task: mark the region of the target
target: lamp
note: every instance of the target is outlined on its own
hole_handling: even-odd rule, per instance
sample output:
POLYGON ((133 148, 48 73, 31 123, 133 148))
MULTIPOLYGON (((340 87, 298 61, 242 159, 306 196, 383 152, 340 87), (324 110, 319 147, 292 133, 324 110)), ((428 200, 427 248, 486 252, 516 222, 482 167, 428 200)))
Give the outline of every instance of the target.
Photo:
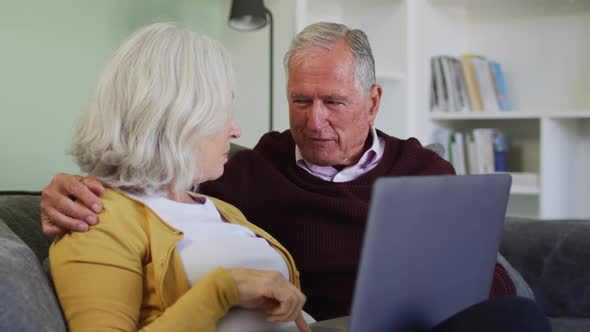
POLYGON ((273 21, 272 14, 264 5, 262 0, 233 0, 228 24, 232 28, 239 31, 250 31, 257 30, 266 26, 269 22, 269 131, 273 130, 273 51, 273 21))

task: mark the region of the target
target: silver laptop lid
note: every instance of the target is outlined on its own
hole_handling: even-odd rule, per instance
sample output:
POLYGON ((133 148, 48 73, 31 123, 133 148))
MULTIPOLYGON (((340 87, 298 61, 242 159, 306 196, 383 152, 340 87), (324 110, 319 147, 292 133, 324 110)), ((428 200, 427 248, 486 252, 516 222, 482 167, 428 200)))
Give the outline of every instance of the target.
POLYGON ((384 178, 376 181, 370 206, 368 222, 363 244, 360 267, 355 290, 349 332, 371 331, 402 331, 413 328, 430 328, 456 313, 488 298, 506 210, 511 180, 511 176, 504 174, 487 175, 408 177, 384 178))

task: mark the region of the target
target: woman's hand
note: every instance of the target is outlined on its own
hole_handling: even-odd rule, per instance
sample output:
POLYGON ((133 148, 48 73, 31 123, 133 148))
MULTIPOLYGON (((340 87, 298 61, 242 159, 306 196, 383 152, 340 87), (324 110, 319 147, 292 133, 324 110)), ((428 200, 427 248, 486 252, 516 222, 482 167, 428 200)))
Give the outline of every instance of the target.
POLYGON ((227 270, 237 286, 239 295, 239 306, 248 309, 257 309, 265 311, 268 314, 267 319, 274 322, 283 322, 294 321, 299 330, 303 332, 309 332, 310 330, 302 315, 302 308, 306 301, 306 298, 301 291, 290 283, 281 273, 274 271, 235 268, 227 270))

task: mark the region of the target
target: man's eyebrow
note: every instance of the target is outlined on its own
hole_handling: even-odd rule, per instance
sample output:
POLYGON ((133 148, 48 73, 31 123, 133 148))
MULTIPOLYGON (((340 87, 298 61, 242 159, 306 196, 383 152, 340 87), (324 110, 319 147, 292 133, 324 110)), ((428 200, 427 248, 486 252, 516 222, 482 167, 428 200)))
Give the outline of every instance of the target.
POLYGON ((330 94, 332 95, 328 95, 322 96, 322 99, 333 100, 348 100, 347 96, 336 94, 330 94))
POLYGON ((290 95, 291 98, 296 99, 306 98, 310 98, 311 97, 302 94, 294 93, 290 95))
MULTIPOLYGON (((348 100, 348 97, 344 95, 336 94, 328 94, 330 95, 325 95, 321 96, 321 99, 328 100, 348 100)), ((296 93, 290 94, 290 98, 295 99, 308 99, 313 98, 307 95, 296 93)))

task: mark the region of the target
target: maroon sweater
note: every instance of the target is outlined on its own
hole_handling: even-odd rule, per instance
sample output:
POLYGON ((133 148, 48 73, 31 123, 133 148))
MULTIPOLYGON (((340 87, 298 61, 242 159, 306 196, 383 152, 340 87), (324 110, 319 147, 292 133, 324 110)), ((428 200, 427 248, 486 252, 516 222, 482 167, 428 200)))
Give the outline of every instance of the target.
MULTIPOLYGON (((386 176, 434 175, 455 174, 453 167, 434 152, 423 148, 417 139, 401 140, 378 131, 378 135, 385 139, 385 149, 382 159, 374 169, 355 180, 343 183, 328 182, 311 175, 295 164, 295 145, 289 130, 282 133, 274 132, 264 135, 254 149, 237 152, 226 165, 224 175, 218 180, 200 185, 200 190, 205 194, 220 198, 238 207, 250 221, 269 232, 291 252, 301 273, 302 289, 309 299, 305 308, 318 321, 349 314, 369 204, 373 184, 377 178, 386 176)), ((505 270, 497 263, 492 295, 515 295, 514 287, 505 270)))

